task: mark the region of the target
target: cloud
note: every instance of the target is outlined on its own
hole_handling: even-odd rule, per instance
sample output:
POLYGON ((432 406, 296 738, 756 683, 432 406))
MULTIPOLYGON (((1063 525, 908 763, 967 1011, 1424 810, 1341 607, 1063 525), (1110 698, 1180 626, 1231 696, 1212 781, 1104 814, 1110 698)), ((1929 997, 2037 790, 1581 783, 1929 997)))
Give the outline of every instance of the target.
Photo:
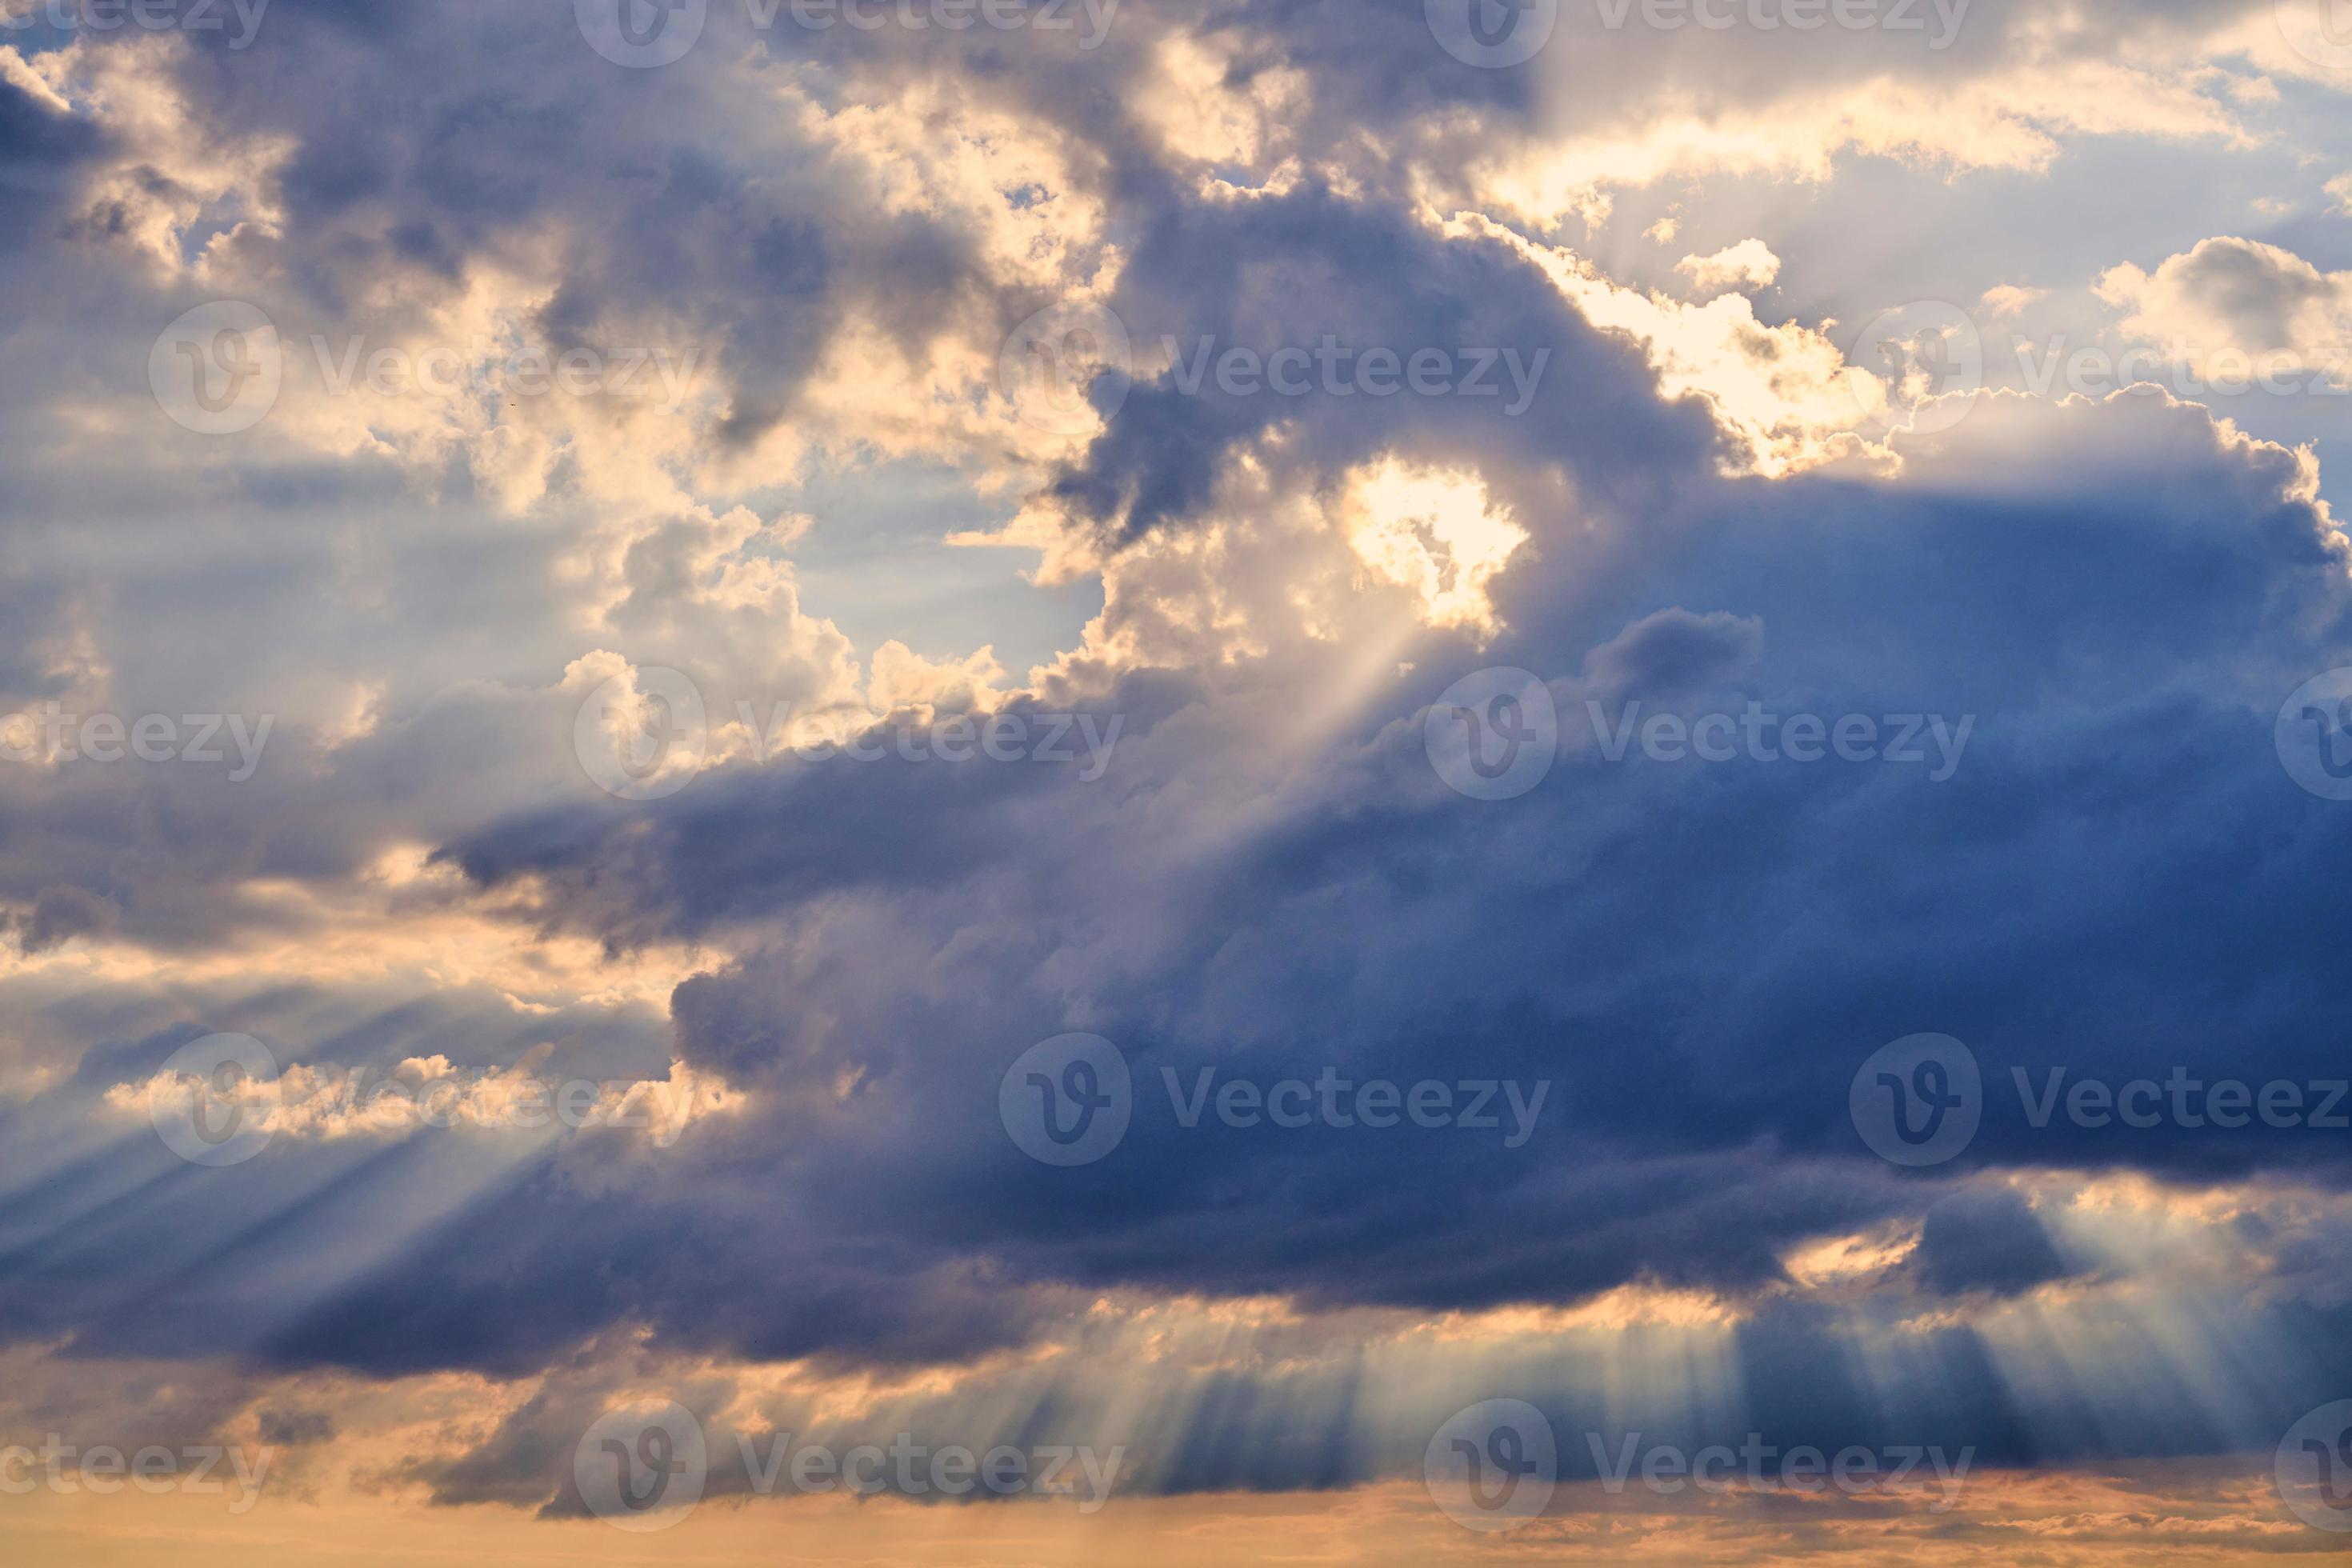
POLYGON ((2023 286, 2001 284, 1986 290, 1980 300, 1983 307, 1995 318, 2021 315, 2027 308, 2049 297, 2050 290, 2023 286))
POLYGON ((2262 242, 2220 237, 2201 241, 2189 251, 2168 258, 2151 274, 2128 262, 2110 269, 2098 279, 2097 294, 2110 308, 2129 312, 2119 330, 2142 342, 2165 343, 2182 362, 2207 368, 2225 353, 2244 362, 2268 358, 2286 366, 2318 368, 2342 382, 2347 360, 2352 360, 2352 272, 2327 274, 2288 250, 2262 242))
MULTIPOLYGON (((569 1515, 567 1447, 611 1399, 667 1387, 725 1435, 1141 1431, 1134 1484, 1160 1495, 1391 1485, 1461 1404, 1517 1388, 1577 1432, 1623 1415, 1696 1441, 1727 1423, 1900 1441, 1932 1432, 2018 1466, 2242 1449, 2344 1377, 2344 1198, 2334 1142, 2210 1124, 2035 1120, 2010 1085, 2182 1072, 2311 1085, 2340 1074, 2342 816, 2279 767, 2279 702, 2352 654, 2351 561, 2304 438, 2168 398, 1985 399, 1948 431, 1869 429, 1840 331, 1904 289, 2019 314, 2087 265, 2036 211, 2147 164, 2251 156, 2283 111, 2242 69, 2298 76, 2263 5, 2076 15, 1987 2, 1927 78, 1880 38, 1571 37, 1518 73, 1455 68, 1409 5, 1360 29, 1301 11, 1123 8, 1106 41, 756 26, 731 5, 677 67, 623 72, 529 7, 289 7, 253 52, 122 29, 0 52, 0 245, 26 299, 0 380, 5 711, 274 717, 264 768, 1 763, 0 1132, 9 1209, 0 1328, 26 1418, 155 1419, 354 1458, 384 1493, 569 1515), (187 1167, 143 1125, 173 1051, 211 1031, 252 1033, 310 1090, 247 1165, 187 1167), (1852 1125, 1852 1075, 1880 1045, 1927 1029, 1967 1041, 1990 1090, 1975 1141, 1945 1167, 1897 1172, 1852 1125), (270 416, 232 437, 175 425, 146 379, 164 325, 221 297, 266 308, 289 354, 270 416), (1022 1051, 1073 1029, 1112 1040, 1135 1084, 1125 1141, 1092 1167, 1044 1166, 1006 1136, 999 1090, 1022 1051), (343 1084, 454 1075, 493 1110, 534 1076, 587 1080, 615 1117, 667 1089, 690 1110, 658 1129, 361 1128, 333 1102, 343 1084), (1520 797, 1470 799, 1433 767, 1427 735, 1454 684, 1496 667, 1528 671, 1557 721, 1548 771, 1520 797), (1178 1112, 1209 1082, 1494 1085, 1498 1127, 1235 1124, 1178 1112), (600 791, 578 748, 593 693, 623 728, 656 720, 665 670, 700 693, 710 731, 659 799, 600 791), (1118 740, 1102 761, 793 754, 776 734, 894 738, 973 712, 1118 740), (1017 323, 1080 302, 1117 320, 1127 359, 1045 422, 1003 354, 1017 323), (1672 269, 1570 226, 1639 197, 1756 237, 1672 269), (1911 735, 1924 763, 1800 761, 1780 719, 1911 735), (1287 395, 1185 367, 1325 349, 1352 374, 1287 395), (571 355, 650 367, 659 396, 511 384, 571 355), (1647 724, 1740 736, 1728 762, 1618 744, 1647 724), (1809 293, 1772 325, 1723 289, 1775 284, 1783 255, 1809 293), (1436 393, 1359 374, 1428 351, 1460 372, 1436 393), (366 370, 442 353, 455 391, 366 370)), ((2274 245, 2221 237, 2098 284, 2126 336, 2323 362, 2347 348, 2345 280, 2274 245)), ((2123 1538, 2128 1500, 2069 1476, 2019 1516, 1905 1524, 1905 1550, 2123 1538)), ((1683 1556, 1727 1532, 1672 1509, 1638 1531, 1683 1556)), ((2216 1537, 2253 1525, 2167 1498, 2216 1537)))
POLYGON ((0 918, 0 929, 13 929, 20 951, 28 956, 55 948, 73 939, 105 931, 120 919, 121 908, 107 897, 71 886, 52 886, 38 890, 29 910, 0 918))
POLYGON ((2065 1268, 2024 1198, 2012 1191, 1976 1190, 1952 1194, 1927 1211, 1915 1261, 1924 1284, 1946 1294, 1982 1289, 2011 1298, 2035 1286, 2065 1277, 2065 1268))
POLYGON ((1735 284, 1754 288, 1769 287, 1778 277, 1781 263, 1760 240, 1749 238, 1708 256, 1687 255, 1676 264, 1676 270, 1689 277, 1695 289, 1703 292, 1720 290, 1735 284))
MULTIPOLYGON (((1918 1211, 1924 1194, 1804 1163, 1854 1157, 1842 1118, 1847 1079, 1868 1050, 1928 1019, 1977 1046, 1990 1080, 2053 1065, 2113 1073, 2158 1057, 2208 1075, 2322 1075, 2326 1026, 2270 1026, 2259 1062, 2201 989, 2221 965, 2326 987, 2333 961, 2294 912, 2321 896, 2299 856, 2264 861, 2221 902, 2170 880, 2182 856, 2212 854, 2284 806, 2324 842, 2333 820, 2279 795, 2267 706, 2326 654, 2268 642, 2342 635, 2345 559, 2290 454, 2227 436, 2199 409, 2127 400, 2065 407, 2000 403, 1914 460, 1900 492, 1839 478, 1725 480, 1690 499, 1692 512, 1564 536, 1494 581, 1503 636, 1479 655, 1419 635, 1369 679, 1313 636, 1275 635, 1263 654, 1171 693, 1129 678, 1098 700, 1106 712, 1141 705, 1105 784, 924 769, 729 771, 625 826, 572 812, 479 836, 460 860, 487 887, 526 875, 559 889, 549 906, 589 930, 737 933, 785 921, 795 936, 688 986, 677 1000, 684 1057, 745 1088, 781 1139, 820 1154, 857 1226, 900 1232, 908 1202, 1033 1281, 1437 1310, 1573 1297, 1645 1279, 1742 1295, 1783 1277, 1779 1255, 1807 1238, 1918 1211), (1356 1135, 1309 1129, 1285 1142, 1174 1121, 1165 1076, 1315 1077, 1330 1062, 1350 1077, 1550 1079, 1560 1121, 1518 1153, 1473 1140, 1413 1139, 1409 1188, 1378 1179, 1395 1156, 1356 1135), (1975 712, 1979 735, 1948 785, 1880 770, 1611 765, 1593 730, 1639 700, 1644 711, 1975 712), (1402 654, 1430 693, 1475 658, 1550 672, 1567 752, 1546 785, 1557 806, 1471 816, 1431 778, 1391 664, 1402 654), (1108 1035, 1134 1062, 1141 1107, 1119 1154, 1068 1186, 1003 1145, 994 1082, 1023 1045, 1072 1026, 1108 1035), (2171 784, 2121 821, 2086 820, 2075 780, 2160 766, 2171 784), (1926 542, 1888 524, 1899 505, 1946 564, 1932 597, 1860 596, 1926 542), (1533 1238, 1502 1260, 1455 1230, 1433 1194, 1475 1190, 1491 1224, 1533 1238), (1630 556, 1667 605, 1632 621, 1593 574, 1630 556), (2109 563, 2036 591, 2017 577, 2017 538, 2052 557, 2109 563), (865 816, 937 826, 851 858, 828 848, 865 816), (1706 941, 1664 940, 1689 921, 1690 867, 1709 866, 1706 941), (1775 568, 1796 541, 1853 574, 1845 583, 1775 568), (1051 1237, 1017 1218, 1052 1191, 1066 1203, 1051 1237), (1925 976, 1905 956, 1923 945, 1968 956, 1925 976), (1160 910, 1219 910, 1215 942, 1160 910), (1297 1268, 1295 1239, 1310 1224, 1323 1236, 1312 1272, 1297 1268), (1191 782, 1180 799, 1149 787, 1181 757, 1191 782), (1196 1223, 1208 1172, 1220 1206, 1213 1239, 1196 1223), (2161 643, 2146 632, 2147 604, 2172 605, 2161 643), (980 932, 959 910, 1023 911, 980 932)), ((2210 1173, 2322 1155, 2190 1129, 2037 1127, 2009 1103, 1988 1114, 1974 1159, 2210 1173)), ((1933 1216, 1920 1267, 1935 1289, 2018 1289, 2053 1276, 2008 1207, 1933 1216)))

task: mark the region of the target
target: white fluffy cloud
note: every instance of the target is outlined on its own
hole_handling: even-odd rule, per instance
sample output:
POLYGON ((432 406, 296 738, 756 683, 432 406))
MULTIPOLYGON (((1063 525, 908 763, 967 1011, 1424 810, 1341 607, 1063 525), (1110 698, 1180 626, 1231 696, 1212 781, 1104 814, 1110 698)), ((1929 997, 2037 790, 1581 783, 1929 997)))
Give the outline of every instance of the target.
POLYGON ((1719 290, 1735 286, 1759 288, 1770 285, 1779 277, 1781 262, 1760 239, 1748 238, 1708 256, 1688 255, 1676 264, 1676 270, 1690 278, 1694 288, 1704 292, 1719 290))
POLYGON ((2252 361, 2323 371, 2340 384, 2352 380, 2352 271, 2327 274, 2282 247, 2234 237, 2215 237, 2165 260, 2151 273, 2128 263, 2111 268, 2098 279, 2097 294, 2111 308, 2126 312, 2118 330, 2140 342, 2166 346, 2179 362, 2209 369, 2221 355, 2238 360, 2240 376, 2252 361))

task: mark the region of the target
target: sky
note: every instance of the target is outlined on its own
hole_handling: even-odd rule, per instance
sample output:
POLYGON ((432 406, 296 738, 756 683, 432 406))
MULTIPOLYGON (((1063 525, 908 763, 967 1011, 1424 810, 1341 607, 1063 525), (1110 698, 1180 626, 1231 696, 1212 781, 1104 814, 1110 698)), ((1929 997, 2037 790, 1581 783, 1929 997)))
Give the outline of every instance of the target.
POLYGON ((1589 1563, 2252 1563, 2352 1551, 2352 969, 2342 958, 2352 773, 2352 7, 2333 0, 0 0, 0 1538, 16 1562, 1589 1563))

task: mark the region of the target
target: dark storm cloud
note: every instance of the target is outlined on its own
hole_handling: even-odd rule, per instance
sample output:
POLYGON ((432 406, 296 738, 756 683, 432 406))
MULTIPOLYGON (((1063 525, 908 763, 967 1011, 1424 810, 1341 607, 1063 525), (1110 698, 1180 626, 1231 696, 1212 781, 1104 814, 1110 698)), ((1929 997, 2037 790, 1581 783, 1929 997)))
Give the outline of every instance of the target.
MULTIPOLYGON (((1802 1237, 1927 1212, 1919 1279, 1931 1291, 2014 1290, 2059 1272, 2030 1219, 1988 1200, 1930 1210, 1937 1191, 1871 1159, 1846 1121, 1847 1080, 1878 1044, 1923 1028, 1954 1033, 1977 1049, 1990 1089, 1984 1130, 1956 1166, 2115 1164, 2194 1176, 2287 1170, 2329 1181, 2342 1156, 2326 1134, 2033 1123, 2006 1086, 2013 1068, 2130 1076, 2157 1062, 2247 1079, 2327 1077, 2344 998, 2325 910, 2352 823, 2287 780, 2271 749, 2269 704, 2342 647, 2343 567, 2273 458, 2217 445, 2199 413, 2121 403, 2074 412, 2085 454, 2125 431, 2173 443, 2154 489, 2098 468, 2049 477, 2047 499, 1968 494, 1965 450, 1900 491, 1818 479, 1721 487, 1706 516, 1653 525, 1624 580, 1592 584, 1568 559, 1505 598, 1560 617, 1520 626, 1483 658, 1553 672, 1565 731, 1585 726, 1584 705, 1978 716, 1974 740, 1950 780, 1882 764, 1608 763, 1585 738, 1522 800, 1469 803, 1438 789, 1405 712, 1364 714, 1289 807, 1234 836, 1169 804, 1187 762, 1251 743, 1213 718, 1254 681, 1318 682, 1314 669, 1232 675, 1129 741, 1104 781, 1077 786, 1059 771, 848 763, 712 779, 646 810, 540 817, 464 847, 459 862, 490 884, 526 869, 563 888, 562 919, 635 936, 774 922, 787 939, 677 994, 680 1052, 745 1087, 793 1170, 796 1225, 760 1233, 782 1262, 849 1247, 908 1288, 926 1257, 986 1254, 1015 1279, 1440 1309, 1574 1297, 1637 1279, 1743 1292, 1780 1278, 1779 1254, 1802 1237), (1521 1148, 1455 1129, 1182 1127, 1165 1079, 1315 1078, 1328 1065, 1349 1079, 1549 1079, 1551 1099, 1521 1148), (996 1119, 997 1079, 1027 1043, 1072 1026, 1114 1038, 1135 1069, 1136 1116, 1120 1148, 1080 1172, 1042 1167, 1010 1147, 996 1119), (910 824, 845 856, 824 829, 866 815, 910 824), (2030 535, 2045 569, 2014 568, 2030 535)), ((725 1316, 647 1285, 663 1321, 725 1316)), ((906 1308, 898 1301, 856 1335, 876 1354, 906 1308)), ((1433 693, 1465 657, 1412 685, 1433 693)))
POLYGON ((110 929, 120 916, 120 909, 110 900, 82 889, 68 886, 51 886, 38 890, 27 913, 0 919, 0 930, 10 931, 22 952, 29 955, 51 949, 77 937, 110 929))
POLYGON ((82 122, 59 121, 13 81, 0 79, 0 262, 5 262, 43 239, 55 237, 59 210, 69 198, 78 167, 99 151, 104 139, 93 127, 82 122))
POLYGON ((1712 464, 1720 437, 1698 405, 1660 406, 1648 362, 1629 338, 1597 331, 1574 313, 1535 265, 1493 247, 1449 243, 1399 211, 1368 208, 1312 185, 1288 197, 1219 205, 1170 202, 1139 237, 1136 257, 1111 301, 1140 354, 1171 343, 1178 366, 1137 384, 1080 466, 1057 480, 1054 490, 1084 514, 1129 539, 1202 511, 1230 454, 1278 425, 1292 426, 1300 459, 1333 468, 1392 449, 1458 463, 1562 462, 1578 473, 1589 506, 1651 505, 1674 475, 1712 464), (1321 387, 1297 397, 1228 390, 1213 371, 1188 390, 1183 369, 1242 348, 1265 359, 1282 350, 1322 352, 1346 352, 1337 393, 1321 387), (1384 349, 1403 360, 1426 348, 1461 354, 1459 380, 1492 386, 1493 395, 1370 395, 1352 385, 1354 355, 1384 349), (1524 400, 1500 359, 1507 350, 1533 382, 1524 400))
MULTIPOLYGON (((559 882, 566 920, 641 934, 778 921, 789 939, 677 994, 679 1052, 751 1089, 796 1220, 751 1233, 782 1282, 845 1247, 876 1268, 855 1288, 862 1354, 940 1350, 912 1310, 932 1258, 990 1257, 1007 1283, 1296 1295, 1316 1305, 1465 1307, 1574 1297, 1635 1279, 1743 1291, 1779 1279, 1778 1253, 1801 1237, 1919 1212, 1933 1192, 1866 1158, 1846 1120, 1846 1081, 1872 1047, 1926 1026, 1970 1040, 1998 1089, 2012 1067, 2120 1074, 2158 1059, 2246 1079, 2327 1074, 2339 989, 2325 912, 2348 826, 2278 771, 2266 710, 2286 672, 2330 659, 2344 588, 2307 509, 2274 499, 2277 472, 2210 448, 2203 491, 2147 493, 2104 471, 2010 503, 1918 493, 1802 479, 1729 529, 1661 529, 1643 597, 1723 609, 1650 611, 1625 631, 1623 595, 1583 584, 1589 623, 1518 630, 1490 655, 1556 671, 1565 727, 1588 699, 1860 712, 1977 712, 1979 738, 1943 786, 1885 766, 1604 764, 1584 742, 1523 802, 1475 804, 1436 793, 1413 725, 1367 714, 1321 782, 1250 835, 1172 854, 1156 839, 1193 826, 1166 803, 1184 760, 1223 746, 1202 700, 1150 725, 1096 786, 1052 772, 883 764, 726 777, 642 812, 546 817, 469 845, 460 861, 491 882, 524 868, 559 882), (1329 1064, 1350 1079, 1551 1079, 1553 1095, 1524 1148, 1449 1129, 1182 1129, 1162 1075, 1315 1079, 1329 1064), (1066 1026, 1108 1034, 1135 1065, 1136 1116, 1122 1148, 1082 1172, 1028 1163, 997 1127, 994 1086, 1018 1050, 1066 1026), (821 830, 846 812, 914 823, 849 859, 821 830), (2037 535, 2059 576, 2021 582, 1984 531, 2037 535)), ((1962 1163, 2116 1163, 2186 1174, 2329 1170, 2341 1157, 2327 1136, 2037 1126, 2000 1093, 1962 1163)), ((1934 1290, 2015 1289, 2054 1273, 2013 1212, 1929 1211, 1921 1283, 1934 1290)), ((606 1307, 748 1347, 719 1301, 682 1299, 655 1268, 606 1307)), ((2168 425, 2183 416, 2119 405, 2078 418, 2168 425)), ((637 1194, 617 1213, 660 1212, 669 1199, 637 1194)))
POLYGON ((2065 1267, 2024 1197, 2012 1191, 1988 1189, 1958 1192, 1929 1207, 1923 1224, 1916 1260, 1922 1279, 1934 1289, 1951 1295, 1981 1289, 2009 1297, 2067 1274, 2065 1267))

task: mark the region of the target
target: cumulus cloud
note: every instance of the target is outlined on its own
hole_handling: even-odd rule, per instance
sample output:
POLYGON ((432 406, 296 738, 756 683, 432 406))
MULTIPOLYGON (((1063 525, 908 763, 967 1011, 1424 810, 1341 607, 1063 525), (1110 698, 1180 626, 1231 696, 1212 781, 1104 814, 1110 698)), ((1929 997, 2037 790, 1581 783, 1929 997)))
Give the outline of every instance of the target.
POLYGON ((2048 297, 2051 290, 2019 285, 2000 284, 1986 290, 1979 302, 1989 313, 1996 318, 2019 315, 2031 306, 2048 297))
POLYGON ((1754 288, 1769 287, 1778 277, 1781 263, 1763 242, 1750 237, 1709 256, 1688 255, 1676 264, 1676 270, 1687 276, 1696 289, 1714 292, 1734 285, 1754 288))
POLYGON ((2109 269, 2098 279, 2097 292, 2105 304, 2126 314, 2118 330, 2141 342, 2168 345, 2179 360, 2207 368, 2225 354, 2245 363, 2264 359, 2289 367, 2321 369, 2341 384, 2352 354, 2352 271, 2326 274, 2297 255, 2273 245, 2231 237, 2203 239, 2189 251, 2168 258, 2150 273, 2129 262, 2109 269))

